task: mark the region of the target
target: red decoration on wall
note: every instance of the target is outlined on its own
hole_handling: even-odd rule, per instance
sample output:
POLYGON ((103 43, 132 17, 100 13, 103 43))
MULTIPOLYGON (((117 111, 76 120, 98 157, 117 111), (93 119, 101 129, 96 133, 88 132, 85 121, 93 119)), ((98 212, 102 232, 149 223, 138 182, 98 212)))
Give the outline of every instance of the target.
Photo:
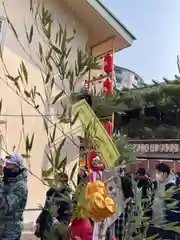
POLYGON ((108 135, 111 136, 112 134, 112 122, 108 121, 106 122, 104 122, 104 127, 107 131, 108 135))
POLYGON ((94 172, 98 172, 103 170, 104 166, 102 162, 101 161, 101 160, 95 151, 91 151, 93 152, 90 152, 87 163, 88 164, 88 168, 92 170, 94 172))
POLYGON ((104 72, 108 73, 106 74, 112 73, 113 61, 113 59, 111 55, 107 55, 106 57, 105 55, 104 62, 104 72))
POLYGON ((111 93, 112 89, 112 81, 108 78, 107 78, 104 83, 103 85, 104 87, 104 91, 106 96, 107 96, 111 93))

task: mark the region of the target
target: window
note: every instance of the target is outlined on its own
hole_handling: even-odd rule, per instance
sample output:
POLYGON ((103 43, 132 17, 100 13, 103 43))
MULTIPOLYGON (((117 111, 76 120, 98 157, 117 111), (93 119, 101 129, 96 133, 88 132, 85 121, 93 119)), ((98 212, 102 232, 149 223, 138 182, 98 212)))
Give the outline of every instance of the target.
POLYGON ((138 76, 134 75, 134 78, 137 82, 139 80, 138 76))

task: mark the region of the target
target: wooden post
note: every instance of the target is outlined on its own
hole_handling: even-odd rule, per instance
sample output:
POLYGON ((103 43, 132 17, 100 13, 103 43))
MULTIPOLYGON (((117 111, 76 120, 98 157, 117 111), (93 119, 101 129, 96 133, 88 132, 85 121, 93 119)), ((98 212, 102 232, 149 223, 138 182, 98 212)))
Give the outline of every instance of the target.
MULTIPOLYGON (((112 83, 112 87, 111 92, 112 90, 112 95, 114 95, 114 84, 115 86, 114 82, 115 78, 114 65, 114 47, 112 50, 112 74, 111 79, 112 83)), ((112 115, 112 132, 113 134, 114 126, 114 112, 112 115)))

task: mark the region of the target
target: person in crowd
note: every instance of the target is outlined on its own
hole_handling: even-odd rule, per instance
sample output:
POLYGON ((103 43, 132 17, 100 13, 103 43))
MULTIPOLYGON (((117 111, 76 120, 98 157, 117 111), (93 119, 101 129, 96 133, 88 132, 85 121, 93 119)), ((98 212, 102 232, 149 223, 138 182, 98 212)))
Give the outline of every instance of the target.
POLYGON ((68 187, 67 188, 68 181, 68 177, 66 173, 60 173, 59 175, 58 173, 59 182, 57 186, 49 189, 46 194, 46 198, 45 205, 41 212, 36 221, 36 228, 35 235, 42 240, 44 240, 49 239, 49 235, 53 230, 53 235, 55 235, 53 239, 61 240, 65 240, 64 239, 67 233, 58 231, 58 226, 57 228, 58 224, 60 229, 61 228, 60 224, 67 226, 68 226, 71 217, 72 205, 70 199, 70 191, 68 187), (51 209, 53 207, 54 207, 56 212, 52 216, 51 209))
POLYGON ((163 229, 164 222, 165 223, 173 223, 179 225, 180 221, 180 203, 179 205, 180 197, 180 193, 178 189, 176 189, 176 184, 174 179, 170 173, 170 169, 169 166, 163 163, 161 163, 156 166, 156 177, 158 185, 157 184, 157 189, 153 197, 152 201, 152 205, 146 213, 146 216, 150 217, 152 219, 152 223, 147 233, 147 237, 155 236, 156 235, 158 240, 159 239, 169 239, 173 240, 180 239, 179 235, 172 231, 168 231, 167 229, 163 229), (166 197, 166 193, 171 187, 173 191, 174 190, 170 199, 165 199, 166 197), (168 204, 173 204, 174 201, 177 201, 177 205, 175 205, 173 209, 168 208, 168 204))
POLYGON ((180 172, 177 172, 176 175, 176 184, 178 188, 180 185, 180 172))
POLYGON ((148 197, 148 195, 151 185, 149 178, 146 173, 145 169, 143 168, 139 168, 136 175, 134 179, 137 183, 137 187, 140 189, 142 189, 142 199, 147 199, 148 197))
POLYGON ((124 198, 124 208, 123 212, 116 220, 113 225, 108 228, 107 231, 106 236, 106 240, 110 240, 114 238, 114 239, 123 240, 126 233, 125 230, 126 232, 127 227, 129 214, 133 211, 133 196, 134 198, 132 183, 130 178, 128 177, 130 176, 121 176, 121 186, 124 198))
POLYGON ((27 183, 27 171, 23 164, 23 159, 19 154, 15 154, 11 156, 7 156, 3 159, 0 159, 4 161, 3 172, 3 183, 0 194, 0 222, 1 226, 0 233, 0 240, 20 240, 23 227, 23 214, 26 205, 28 192, 27 183))
POLYGON ((83 218, 75 219, 73 220, 69 228, 70 236, 72 237, 69 239, 74 240, 92 240, 93 236, 93 228, 89 219, 85 218, 81 217, 83 218))

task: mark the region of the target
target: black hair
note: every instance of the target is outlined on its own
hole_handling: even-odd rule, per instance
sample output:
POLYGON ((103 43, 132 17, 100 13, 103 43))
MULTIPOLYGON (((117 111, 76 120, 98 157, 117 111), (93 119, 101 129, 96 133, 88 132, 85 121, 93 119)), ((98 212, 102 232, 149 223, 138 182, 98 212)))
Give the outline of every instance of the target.
POLYGON ((125 177, 126 176, 130 179, 132 179, 132 177, 130 173, 125 173, 125 177))
POLYGON ((133 198, 134 197, 132 183, 130 178, 126 176, 122 176, 124 177, 121 177, 121 183, 123 194, 125 199, 127 199, 131 197, 133 198))
POLYGON ((156 165, 156 170, 163 173, 167 173, 168 176, 170 173, 170 168, 167 164, 163 163, 160 163, 156 165))
POLYGON ((142 175, 140 176, 145 176, 146 174, 146 170, 143 168, 139 168, 137 172, 137 174, 142 175))

